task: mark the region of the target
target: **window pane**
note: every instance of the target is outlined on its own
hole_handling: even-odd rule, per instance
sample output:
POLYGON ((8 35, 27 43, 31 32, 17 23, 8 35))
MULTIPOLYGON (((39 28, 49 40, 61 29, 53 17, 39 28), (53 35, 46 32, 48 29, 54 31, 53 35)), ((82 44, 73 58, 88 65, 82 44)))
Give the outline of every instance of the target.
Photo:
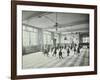
POLYGON ((43 38, 44 44, 52 44, 51 41, 51 33, 46 31, 44 31, 43 34, 43 38))
POLYGON ((29 47, 29 32, 23 31, 23 46, 27 47, 28 45, 29 47))
POLYGON ((56 43, 59 43, 59 36, 60 35, 56 34, 55 33, 56 43))
POLYGON ((33 46, 38 44, 38 41, 37 43, 38 40, 38 36, 37 38, 38 34, 38 30, 31 27, 27 27, 23 25, 23 46, 27 47, 28 46, 33 46))
POLYGON ((31 42, 31 46, 38 45, 38 33, 34 32, 29 32, 31 33, 30 36, 31 42))
POLYGON ((61 39, 61 43, 64 43, 64 36, 62 34, 61 39))
POLYGON ((83 37, 83 43, 89 43, 89 37, 83 37))

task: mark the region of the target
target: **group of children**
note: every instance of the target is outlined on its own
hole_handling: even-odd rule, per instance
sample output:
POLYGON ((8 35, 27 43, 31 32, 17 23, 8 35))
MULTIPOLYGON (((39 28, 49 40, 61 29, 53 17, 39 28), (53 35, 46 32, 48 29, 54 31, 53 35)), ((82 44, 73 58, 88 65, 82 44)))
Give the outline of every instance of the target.
POLYGON ((50 55, 54 56, 58 55, 59 57, 59 59, 63 59, 63 54, 66 54, 66 56, 69 56, 71 53, 72 50, 74 53, 74 54, 78 54, 79 56, 80 52, 80 46, 78 45, 73 45, 75 46, 69 45, 71 46, 59 46, 51 48, 45 48, 44 51, 44 55, 50 56, 48 55, 52 54, 50 55))

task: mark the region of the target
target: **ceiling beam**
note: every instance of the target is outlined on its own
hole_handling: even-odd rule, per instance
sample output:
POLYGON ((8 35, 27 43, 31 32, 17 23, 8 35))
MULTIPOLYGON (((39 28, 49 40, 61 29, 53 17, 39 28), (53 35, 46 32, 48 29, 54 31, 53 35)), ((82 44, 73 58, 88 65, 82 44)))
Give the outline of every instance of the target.
POLYGON ((42 29, 41 28, 35 27, 35 26, 24 23, 21 24, 27 26, 25 27, 30 27, 38 29, 42 29))
POLYGON ((82 28, 79 28, 75 29, 68 29, 60 30, 58 31, 65 32, 67 31, 68 32, 76 31, 81 30, 79 31, 84 30, 88 30, 89 32, 89 28, 84 28, 80 29, 82 28))
MULTIPOLYGON (((51 13, 49 12, 37 12, 35 13, 34 13, 29 16, 25 19, 23 21, 31 19, 35 17, 39 17, 39 18, 45 15, 47 15, 51 13)), ((24 16, 24 13, 23 14, 24 16)))
MULTIPOLYGON (((82 20, 78 21, 75 21, 70 23, 64 24, 59 24, 59 22, 57 27, 60 28, 69 27, 73 27, 77 25, 83 24, 87 24, 88 23, 89 25, 89 20, 82 20)), ((47 27, 43 29, 52 29, 56 27, 54 26, 52 27, 47 27)))

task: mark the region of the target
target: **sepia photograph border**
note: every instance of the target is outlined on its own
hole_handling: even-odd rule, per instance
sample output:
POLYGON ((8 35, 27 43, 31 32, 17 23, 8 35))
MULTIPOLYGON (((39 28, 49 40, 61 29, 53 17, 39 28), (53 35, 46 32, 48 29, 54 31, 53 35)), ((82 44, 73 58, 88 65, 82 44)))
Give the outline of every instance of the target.
POLYGON ((25 1, 13 1, 15 0, 11 1, 11 78, 12 80, 19 79, 24 79, 39 78, 54 77, 68 76, 72 76, 85 75, 92 75, 97 74, 97 6, 95 5, 90 5, 76 4, 72 4, 56 3, 41 2, 25 1), (66 72, 58 73, 49 73, 43 74, 45 73, 41 74, 37 74, 33 73, 25 75, 21 74, 23 75, 18 75, 17 72, 18 72, 17 65, 18 65, 17 60, 17 56, 18 58, 17 54, 18 50, 17 52, 17 45, 18 47, 17 42, 17 38, 18 34, 17 27, 18 23, 17 25, 17 5, 21 5, 34 6, 38 6, 51 7, 66 8, 74 8, 79 9, 77 8, 82 9, 88 9, 92 10, 90 9, 94 10, 94 37, 93 35, 94 39, 94 71, 88 71, 76 72, 72 72, 64 73, 66 72))

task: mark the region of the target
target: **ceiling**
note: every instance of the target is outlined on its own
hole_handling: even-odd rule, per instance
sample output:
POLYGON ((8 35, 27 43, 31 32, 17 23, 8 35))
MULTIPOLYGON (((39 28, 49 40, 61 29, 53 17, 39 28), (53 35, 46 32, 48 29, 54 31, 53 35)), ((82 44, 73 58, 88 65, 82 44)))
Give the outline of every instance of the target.
POLYGON ((69 32, 88 32, 89 30, 89 15, 87 14, 69 13, 63 13, 49 12, 45 12, 29 11, 24 11, 23 10, 22 15, 23 24, 31 27, 41 28, 41 29, 50 31, 55 32, 56 32, 56 22, 57 24, 57 31, 60 32, 64 33, 69 32))

